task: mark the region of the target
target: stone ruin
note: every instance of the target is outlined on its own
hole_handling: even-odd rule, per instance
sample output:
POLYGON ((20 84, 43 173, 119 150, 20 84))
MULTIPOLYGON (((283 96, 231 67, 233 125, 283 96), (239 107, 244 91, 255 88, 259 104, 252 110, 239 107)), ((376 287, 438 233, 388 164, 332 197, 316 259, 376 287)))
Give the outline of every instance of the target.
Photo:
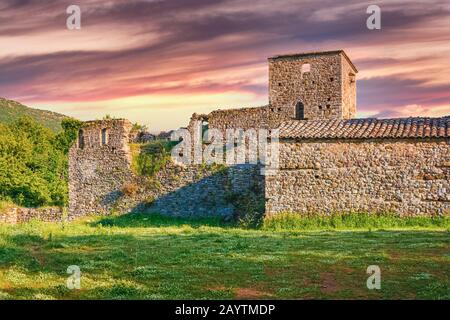
POLYGON ((109 214, 112 210, 150 212, 176 216, 232 216, 238 209, 230 199, 237 195, 246 196, 255 195, 263 203, 264 213, 272 215, 282 212, 293 212, 303 214, 327 214, 353 212, 390 212, 400 215, 444 215, 450 213, 450 117, 432 118, 370 119, 356 119, 356 78, 357 70, 343 50, 336 51, 286 55, 269 58, 269 105, 261 107, 214 111, 206 115, 193 114, 188 126, 190 132, 198 125, 221 130, 232 128, 249 129, 280 129, 280 168, 271 176, 260 176, 259 165, 229 166, 222 170, 208 170, 202 165, 182 166, 170 163, 153 177, 159 187, 149 187, 147 181, 131 171, 130 135, 131 123, 124 119, 86 122, 79 134, 78 141, 70 150, 69 169, 69 215, 73 217, 88 214, 109 214), (122 191, 125 184, 137 185, 137 189, 131 197, 122 191))

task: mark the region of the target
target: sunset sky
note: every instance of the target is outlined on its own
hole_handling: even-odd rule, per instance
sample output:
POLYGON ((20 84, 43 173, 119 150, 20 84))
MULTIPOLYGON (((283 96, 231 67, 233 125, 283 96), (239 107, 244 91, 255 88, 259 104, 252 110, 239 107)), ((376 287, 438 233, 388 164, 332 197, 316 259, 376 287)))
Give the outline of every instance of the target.
POLYGON ((0 97, 16 100, 29 106, 59 112, 85 120, 101 118, 106 114, 145 124, 153 131, 172 129, 187 125, 191 113, 206 113, 215 109, 257 106, 268 104, 268 73, 267 58, 277 54, 310 51, 344 49, 358 68, 358 117, 450 116, 450 0, 395 1, 277 0, 248 1, 234 0, 107 0, 0 0, 0 97), (81 6, 81 30, 67 30, 66 25, 66 8, 73 4, 81 6), (367 30, 367 6, 378 4, 382 10, 381 30, 367 30))

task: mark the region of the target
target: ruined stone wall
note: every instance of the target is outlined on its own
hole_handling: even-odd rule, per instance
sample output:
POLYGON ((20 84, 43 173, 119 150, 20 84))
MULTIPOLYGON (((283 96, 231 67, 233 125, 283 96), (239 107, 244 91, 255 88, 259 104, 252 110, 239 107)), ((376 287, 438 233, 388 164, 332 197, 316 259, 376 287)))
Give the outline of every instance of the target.
MULTIPOLYGON (((296 117, 296 106, 300 101, 304 105, 304 119, 323 119, 350 118, 354 116, 354 112, 350 112, 347 108, 357 107, 347 101, 343 101, 343 90, 346 89, 357 91, 355 87, 343 86, 342 72, 342 68, 348 69, 350 66, 348 62, 341 52, 331 54, 316 54, 296 56, 285 56, 269 58, 269 104, 276 109, 287 109, 291 117, 296 117), (304 66, 309 64, 310 68, 309 72, 304 72, 304 66)), ((347 92, 346 96, 351 97, 354 92, 347 92)))
POLYGON ((210 167, 203 165, 180 166, 170 163, 152 178, 135 176, 132 183, 139 187, 133 195, 121 194, 115 203, 114 209, 120 212, 155 212, 163 215, 181 217, 229 217, 235 214, 236 209, 229 200, 231 194, 244 194, 248 192, 258 192, 258 196, 263 200, 263 178, 260 174, 260 169, 256 166, 222 167, 210 167))
POLYGON ((128 142, 131 125, 128 121, 116 120, 87 122, 83 128, 84 147, 78 143, 72 147, 69 153, 69 218, 91 214, 105 215, 115 212, 123 213, 130 212, 156 212, 164 215, 201 217, 208 216, 230 216, 235 212, 232 205, 227 199, 230 193, 237 192, 244 193, 248 190, 254 190, 254 184, 258 184, 263 197, 262 178, 259 174, 259 168, 255 166, 226 167, 222 166, 191 165, 187 166, 179 165, 170 162, 165 166, 153 177, 138 176, 133 171, 131 167, 132 158, 128 142), (107 129, 108 135, 107 143, 103 145, 101 135, 102 129, 107 129))
POLYGON ((63 220, 63 212, 62 208, 57 207, 31 208, 14 207, 6 209, 0 213, 0 223, 5 223, 12 224, 23 223, 28 222, 34 219, 41 221, 48 222, 59 222, 63 220))
POLYGON ((78 141, 72 147, 69 152, 69 217, 86 215, 91 213, 104 214, 108 212, 112 207, 114 202, 119 196, 119 191, 124 183, 130 180, 132 173, 130 168, 131 156, 128 143, 129 135, 132 125, 126 120, 117 119, 119 120, 111 120, 87 122, 80 132, 78 141), (102 144, 102 130, 106 129, 106 143, 102 144), (80 137, 83 137, 84 142, 80 145, 80 137))
POLYGON ((449 213, 450 207, 450 143, 448 139, 418 140, 392 140, 322 141, 283 142, 280 146, 280 162, 281 168, 276 175, 266 177, 266 213, 273 214, 285 211, 303 213, 322 213, 327 214, 339 212, 362 211, 376 212, 388 211, 404 215, 432 215, 449 213))
POLYGON ((219 110, 211 112, 208 117, 209 128, 214 128, 222 130, 229 128, 238 128, 246 130, 249 129, 260 129, 258 128, 271 129, 278 128, 280 124, 284 121, 291 119, 292 115, 290 111, 285 108, 277 108, 269 106, 263 106, 265 107, 248 108, 224 110, 219 110))

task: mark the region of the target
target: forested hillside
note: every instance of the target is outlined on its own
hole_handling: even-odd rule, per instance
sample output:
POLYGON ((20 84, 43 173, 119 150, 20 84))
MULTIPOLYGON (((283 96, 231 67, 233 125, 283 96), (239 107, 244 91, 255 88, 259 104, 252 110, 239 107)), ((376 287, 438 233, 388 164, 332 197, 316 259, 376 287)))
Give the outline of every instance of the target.
POLYGON ((51 129, 55 132, 61 131, 61 121, 67 117, 61 114, 44 110, 30 108, 18 102, 11 100, 5 99, 0 97, 0 122, 5 123, 11 123, 23 116, 28 116, 32 118, 44 126, 51 129))

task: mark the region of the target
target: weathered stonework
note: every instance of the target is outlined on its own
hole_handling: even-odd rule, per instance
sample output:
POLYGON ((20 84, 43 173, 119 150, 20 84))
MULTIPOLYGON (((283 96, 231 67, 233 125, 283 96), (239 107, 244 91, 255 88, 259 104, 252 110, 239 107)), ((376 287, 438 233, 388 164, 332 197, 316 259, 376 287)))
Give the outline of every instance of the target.
POLYGON ((28 222, 34 219, 41 221, 48 222, 58 222, 62 221, 63 217, 63 212, 62 208, 57 207, 31 208, 13 207, 11 208, 7 208, 4 212, 0 213, 0 223, 5 223, 12 224, 23 223, 28 222))
POLYGON ((215 169, 202 165, 180 166, 170 163, 153 178, 135 176, 131 182, 140 187, 134 196, 128 196, 121 195, 115 205, 115 209, 121 212, 155 212, 169 216, 196 217, 209 217, 213 216, 226 217, 232 216, 235 212, 234 205, 227 200, 231 193, 246 193, 253 189, 256 183, 259 187, 260 192, 259 196, 263 198, 263 180, 258 167, 254 166, 244 166, 215 169))
POLYGON ((169 163, 152 178, 136 176, 131 169, 131 155, 129 146, 131 123, 125 120, 115 120, 87 122, 81 131, 78 143, 71 148, 69 156, 69 217, 90 214, 107 214, 114 210, 122 212, 155 212, 175 216, 229 216, 237 212, 230 199, 250 193, 265 202, 266 214, 276 214, 285 211, 303 213, 333 214, 353 211, 392 212, 401 215, 432 215, 449 214, 450 204, 450 117, 390 119, 352 119, 356 113, 356 69, 343 51, 334 51, 273 57, 269 59, 269 106, 264 107, 214 111, 207 115, 194 114, 188 126, 192 141, 197 140, 204 129, 280 129, 280 169, 273 175, 263 176, 259 174, 261 168, 255 165, 231 166, 219 170, 202 165, 185 166, 169 163), (133 186, 129 195, 123 190, 126 185, 133 186))
POLYGON ((281 112, 290 112, 290 117, 298 119, 320 119, 353 118, 356 113, 356 69, 343 51, 327 52, 277 56, 269 59, 269 102, 272 107, 281 112), (298 109, 300 105, 303 110, 300 115, 298 109))
POLYGON ((269 105, 260 107, 223 110, 216 110, 206 115, 193 115, 188 128, 193 127, 196 121, 204 121, 211 128, 222 130, 229 128, 237 128, 245 130, 261 128, 266 129, 276 129, 285 121, 296 119, 320 120, 325 119, 350 119, 356 116, 356 78, 357 70, 343 50, 336 51, 278 56, 269 58, 269 105), (304 65, 309 65, 308 72, 302 70, 304 65))
POLYGON ((277 174, 266 178, 266 213, 271 214, 282 212, 315 213, 328 214, 339 212, 391 212, 401 215, 429 215, 450 214, 450 143, 448 139, 407 140, 407 139, 373 140, 323 140, 283 141, 280 145, 280 159, 281 167, 277 174))
POLYGON ((193 165, 187 166, 177 165, 170 162, 153 177, 136 176, 131 169, 131 155, 129 144, 131 123, 125 120, 107 120, 103 121, 93 121, 85 123, 77 143, 71 149, 69 155, 69 218, 91 214, 106 215, 113 211, 124 212, 138 211, 143 212, 157 212, 161 214, 173 216, 231 216, 234 212, 234 208, 226 199, 229 192, 245 192, 251 188, 250 182, 262 184, 262 180, 257 166, 245 166, 226 168, 216 168, 203 165, 193 165), (136 186, 137 190, 134 194, 128 195, 124 193, 123 188, 127 185, 136 186), (102 133, 106 130, 107 135, 102 144, 102 133))
POLYGON ((111 210, 115 201, 120 195, 119 191, 124 183, 130 180, 132 175, 130 167, 131 161, 131 155, 129 147, 129 136, 132 125, 129 121, 120 119, 86 122, 80 131, 78 140, 69 151, 69 216, 85 215, 90 213, 105 214, 111 210), (102 140, 103 132, 106 139, 102 140))

